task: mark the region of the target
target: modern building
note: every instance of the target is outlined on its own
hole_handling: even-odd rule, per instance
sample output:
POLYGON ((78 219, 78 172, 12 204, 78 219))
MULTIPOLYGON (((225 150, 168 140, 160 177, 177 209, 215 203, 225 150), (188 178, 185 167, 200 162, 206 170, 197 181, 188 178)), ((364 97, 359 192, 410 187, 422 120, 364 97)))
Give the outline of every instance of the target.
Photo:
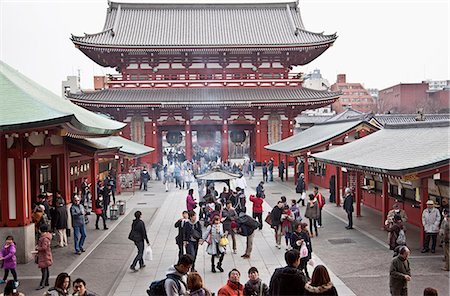
POLYGON ((426 81, 422 81, 422 83, 427 83, 430 91, 436 91, 445 89, 450 88, 450 80, 424 80, 426 81))
POLYGON ((133 140, 156 148, 156 152, 144 160, 153 164, 162 160, 164 147, 168 145, 184 151, 187 159, 192 159, 198 150, 215 150, 225 160, 247 156, 260 162, 276 155, 263 147, 292 135, 296 118, 302 111, 328 106, 339 98, 340 91, 315 90, 304 87, 301 73, 292 73, 291 68, 308 64, 332 46, 338 36, 306 31, 297 1, 290 0, 282 3, 227 3, 193 4, 189 2, 176 4, 124 3, 109 1, 104 29, 98 33, 71 37, 75 47, 99 65, 116 69, 119 74, 95 78, 96 91, 70 92, 66 95, 72 102, 97 112, 107 113, 120 121, 127 123, 122 135, 133 140))
POLYGON ((361 83, 351 83, 347 82, 346 78, 346 74, 338 74, 336 83, 331 86, 331 91, 340 91, 343 93, 339 100, 332 104, 332 109, 338 113, 343 112, 346 108, 350 107, 355 110, 365 113, 377 111, 377 102, 371 95, 364 87, 361 83))
POLYGON ((383 89, 379 91, 379 106, 380 108, 379 113, 415 113, 419 111, 426 113, 448 113, 450 101, 450 89, 446 88, 439 90, 430 90, 427 82, 423 82, 421 83, 402 83, 383 89))

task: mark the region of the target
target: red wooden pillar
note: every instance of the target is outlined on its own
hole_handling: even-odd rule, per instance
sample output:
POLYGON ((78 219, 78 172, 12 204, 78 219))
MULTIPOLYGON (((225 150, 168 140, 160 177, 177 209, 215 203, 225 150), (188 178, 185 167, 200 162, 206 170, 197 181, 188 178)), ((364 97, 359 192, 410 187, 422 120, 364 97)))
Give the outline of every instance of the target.
POLYGON ((159 162, 159 158, 160 150, 158 150, 158 135, 157 128, 158 130, 157 123, 157 119, 153 119, 152 124, 152 135, 151 133, 152 141, 152 145, 151 147, 155 148, 154 152, 152 153, 151 154, 151 158, 153 163, 157 163, 159 162))
POLYGON ((340 206, 341 200, 341 168, 340 166, 336 166, 336 173, 335 186, 336 186, 335 190, 336 200, 336 206, 340 206))
POLYGON ((98 158, 96 154, 94 154, 94 155, 90 162, 90 173, 91 191, 92 201, 91 199, 92 204, 92 208, 95 213, 96 206, 97 190, 97 184, 99 171, 98 164, 98 158))
MULTIPOLYGON (((51 185, 52 183, 51 191, 53 194, 54 197, 56 193, 56 191, 58 188, 58 184, 60 183, 59 179, 58 168, 58 156, 56 155, 52 155, 51 158, 51 185)), ((39 173, 38 171, 37 178, 39 178, 39 173)))
POLYGON ((28 224, 30 215, 29 214, 31 205, 28 203, 29 197, 29 185, 30 181, 29 168, 29 160, 24 157, 24 139, 21 135, 20 137, 15 139, 15 143, 14 164, 15 188, 15 208, 16 212, 15 221, 16 226, 23 226, 28 224))
POLYGON ((229 157, 229 148, 228 137, 229 139, 228 130, 228 124, 226 119, 224 119, 223 122, 221 132, 221 157, 222 161, 227 161, 229 157))
POLYGON ((1 226, 6 226, 8 222, 8 211, 9 207, 8 202, 8 174, 7 163, 8 159, 7 154, 7 145, 5 135, 0 134, 0 202, 1 212, 0 216, 1 226))
POLYGON ((64 153, 59 156, 59 165, 60 163, 59 169, 60 167, 59 174, 60 186, 59 190, 60 190, 62 195, 65 199, 66 203, 70 203, 71 201, 70 179, 70 171, 69 154, 69 150, 66 143, 64 143, 64 153))
POLYGON ((384 229, 385 222, 389 209, 389 198, 388 187, 389 183, 387 177, 383 177, 382 179, 383 183, 382 192, 382 211, 381 224, 384 229))
POLYGON ((191 127, 190 120, 186 120, 185 123, 185 152, 187 160, 191 161, 192 159, 193 154, 192 149, 192 131, 191 127))
POLYGON ((256 123, 255 130, 256 134, 255 135, 255 147, 256 145, 255 152, 255 158, 257 162, 261 163, 263 162, 262 149, 262 139, 261 122, 260 118, 256 118, 256 123))
POLYGON ((297 179, 298 181, 297 174, 297 162, 298 160, 296 155, 294 158, 294 184, 297 184, 297 179))
POLYGON ((308 191, 309 181, 309 170, 308 155, 306 154, 303 155, 304 159, 304 176, 305 186, 305 190, 308 191))
POLYGON ((288 181, 288 175, 289 159, 289 155, 286 154, 285 157, 285 171, 286 181, 288 181))
POLYGON ((361 173, 359 172, 354 172, 356 173, 355 196, 356 194, 356 215, 357 217, 361 217, 361 199, 362 195, 361 184, 361 173))
POLYGON ((123 158, 120 155, 119 158, 117 160, 116 178, 116 194, 121 194, 121 180, 120 176, 122 172, 121 166, 121 162, 123 158))
MULTIPOLYGON (((420 197, 420 210, 421 210, 420 214, 422 215, 423 211, 427 208, 426 203, 427 202, 429 198, 428 187, 428 178, 421 178, 420 197)), ((422 227, 420 227, 420 242, 421 246, 423 246, 425 235, 424 228, 422 227)))

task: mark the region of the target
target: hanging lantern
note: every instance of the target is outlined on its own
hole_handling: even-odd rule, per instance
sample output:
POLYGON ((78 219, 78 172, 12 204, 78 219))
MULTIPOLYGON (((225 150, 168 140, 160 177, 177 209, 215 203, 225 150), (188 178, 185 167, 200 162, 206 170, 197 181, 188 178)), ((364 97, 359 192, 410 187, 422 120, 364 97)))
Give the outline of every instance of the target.
POLYGON ((213 147, 215 143, 215 139, 216 133, 215 131, 198 131, 197 134, 197 143, 202 147, 213 147))
POLYGON ((182 132, 177 132, 171 131, 167 133, 166 138, 167 142, 172 145, 177 145, 181 143, 183 137, 181 133, 182 132))
POLYGON ((231 131, 230 136, 231 141, 235 144, 242 144, 246 139, 246 135, 245 131, 231 131))

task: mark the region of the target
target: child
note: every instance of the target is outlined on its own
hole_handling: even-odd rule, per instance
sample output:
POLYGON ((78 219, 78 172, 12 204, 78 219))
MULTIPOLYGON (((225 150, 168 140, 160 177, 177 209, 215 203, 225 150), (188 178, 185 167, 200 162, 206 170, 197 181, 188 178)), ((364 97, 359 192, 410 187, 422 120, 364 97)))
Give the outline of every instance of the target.
POLYGON ((294 199, 291 200, 291 205, 290 209, 294 216, 296 222, 300 223, 302 219, 300 212, 300 208, 298 207, 297 203, 298 202, 294 199))
POLYGON ((0 259, 3 263, 2 264, 2 268, 5 270, 3 279, 1 280, 0 281, 1 284, 5 283, 8 277, 9 273, 9 271, 11 271, 16 287, 20 284, 19 283, 17 279, 16 266, 17 266, 16 261, 16 248, 13 236, 7 236, 6 239, 5 244, 2 249, 1 252, 0 259))

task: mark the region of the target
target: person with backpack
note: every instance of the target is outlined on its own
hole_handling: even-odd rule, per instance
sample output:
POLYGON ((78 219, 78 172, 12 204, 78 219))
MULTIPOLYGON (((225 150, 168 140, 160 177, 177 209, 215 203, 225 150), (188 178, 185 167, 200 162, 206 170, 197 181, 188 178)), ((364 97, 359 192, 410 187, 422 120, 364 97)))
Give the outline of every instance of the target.
MULTIPOLYGON (((405 234, 406 230, 404 225, 403 224, 402 219, 400 215, 394 215, 393 222, 394 223, 388 223, 390 222, 386 221, 385 226, 385 230, 389 232, 390 236, 389 237, 389 243, 390 249, 394 251, 396 250, 398 246, 401 246, 406 245, 406 238, 405 234)), ((394 254, 395 257, 398 254, 394 254)))
POLYGON ((236 187, 236 194, 237 192, 236 199, 236 203, 234 206, 235 209, 238 214, 241 212, 246 212, 246 198, 242 188, 238 187, 236 187))
POLYGON ((183 243, 186 248, 186 253, 192 256, 193 262, 191 271, 196 272, 195 267, 195 263, 198 251, 199 241, 202 237, 202 228, 199 221, 197 219, 197 214, 193 211, 188 212, 188 221, 184 224, 183 231, 183 243))
POLYGON ((139 261, 140 268, 146 267, 145 266, 143 258, 144 250, 144 239, 149 247, 150 244, 145 227, 145 223, 141 219, 142 214, 141 211, 137 211, 134 213, 135 219, 132 223, 132 228, 128 238, 134 242, 138 250, 138 252, 131 265, 130 269, 135 272, 137 271, 135 267, 139 261))
POLYGON ((259 222, 255 219, 251 217, 243 212, 241 212, 240 214, 239 212, 239 217, 237 220, 238 230, 238 234, 239 234, 246 237, 247 238, 246 243, 246 249, 245 253, 241 257, 245 259, 251 258, 250 257, 253 246, 254 232, 259 226, 259 222))
POLYGON ((180 296, 189 295, 187 287, 187 275, 191 268, 193 263, 193 259, 191 255, 185 254, 178 260, 177 264, 170 267, 166 273, 166 278, 152 282, 146 293, 150 296, 159 296, 163 295, 174 296, 180 296))

